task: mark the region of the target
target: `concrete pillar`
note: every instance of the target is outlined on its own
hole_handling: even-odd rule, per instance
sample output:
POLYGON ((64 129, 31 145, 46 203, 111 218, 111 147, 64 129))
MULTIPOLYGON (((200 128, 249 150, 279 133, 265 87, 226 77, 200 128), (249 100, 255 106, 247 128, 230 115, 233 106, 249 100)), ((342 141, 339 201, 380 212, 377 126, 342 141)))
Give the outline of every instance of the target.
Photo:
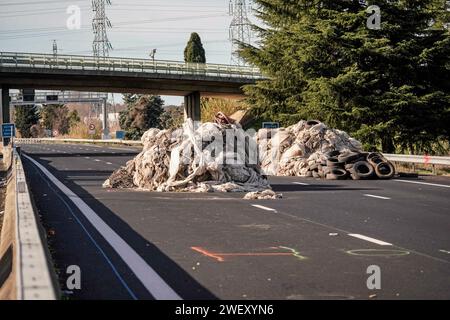
POLYGON ((102 130, 103 128, 102 138, 103 140, 107 140, 111 138, 110 135, 108 123, 107 101, 105 98, 102 103, 103 122, 102 130))
MULTIPOLYGON (((10 118, 10 102, 9 91, 9 87, 2 85, 0 88, 1 93, 0 106, 1 119, 2 123, 10 123, 11 119, 10 118)), ((9 138, 4 138, 3 141, 3 145, 5 146, 9 144, 9 138)))
POLYGON ((184 113, 185 119, 189 118, 193 120, 193 121, 197 121, 200 122, 201 120, 201 110, 200 101, 201 95, 200 97, 200 92, 196 91, 185 97, 184 109, 184 113))

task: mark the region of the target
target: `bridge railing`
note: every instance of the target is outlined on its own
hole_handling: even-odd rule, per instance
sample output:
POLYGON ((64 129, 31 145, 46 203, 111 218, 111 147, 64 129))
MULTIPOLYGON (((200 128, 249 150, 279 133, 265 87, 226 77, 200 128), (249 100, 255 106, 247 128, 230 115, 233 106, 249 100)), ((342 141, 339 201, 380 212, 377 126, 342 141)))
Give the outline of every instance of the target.
POLYGON ((188 63, 182 62, 158 60, 109 57, 111 58, 98 58, 91 56, 61 55, 26 53, 0 52, 0 67, 6 67, 42 69, 77 70, 90 70, 145 73, 154 74, 170 74, 193 75, 211 76, 233 78, 259 79, 263 78, 258 68, 251 67, 214 64, 188 63))
POLYGON ((86 92, 64 91, 50 91, 46 92, 37 92, 33 94, 29 95, 21 93, 11 93, 10 95, 11 103, 17 105, 31 103, 42 103, 44 104, 52 102, 56 103, 77 102, 99 102, 104 100, 108 98, 108 95, 104 93, 86 92))

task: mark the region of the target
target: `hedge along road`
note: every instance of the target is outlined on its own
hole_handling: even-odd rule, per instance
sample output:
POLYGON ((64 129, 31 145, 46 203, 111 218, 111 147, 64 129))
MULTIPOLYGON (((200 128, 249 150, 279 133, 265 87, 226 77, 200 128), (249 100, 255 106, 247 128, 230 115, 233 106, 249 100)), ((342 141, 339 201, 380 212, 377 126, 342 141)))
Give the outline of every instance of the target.
POLYGON ((368 298, 374 294, 383 299, 408 298, 450 299, 450 235, 449 180, 441 178, 407 181, 329 181, 295 178, 270 178, 274 189, 284 195, 283 200, 263 201, 244 201, 241 194, 186 194, 152 193, 127 190, 106 190, 100 186, 113 170, 124 164, 137 153, 137 149, 76 145, 24 145, 23 150, 31 159, 25 158, 24 163, 36 204, 49 235, 55 264, 59 271, 61 286, 67 296, 77 299, 293 299, 323 298, 336 299, 368 298), (66 286, 66 268, 71 265, 81 266, 81 290, 69 290, 66 286), (382 289, 374 291, 367 289, 367 267, 377 265, 381 268, 382 289), (411 182, 430 183, 434 185, 410 183, 411 182))

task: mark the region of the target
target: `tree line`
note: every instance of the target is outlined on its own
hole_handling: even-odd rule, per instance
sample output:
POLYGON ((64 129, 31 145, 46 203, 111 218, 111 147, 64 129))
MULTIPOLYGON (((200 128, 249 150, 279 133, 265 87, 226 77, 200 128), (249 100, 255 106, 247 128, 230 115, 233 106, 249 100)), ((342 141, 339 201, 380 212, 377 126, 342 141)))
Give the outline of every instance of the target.
POLYGON ((268 79, 246 87, 247 100, 252 109, 258 123, 265 121, 278 121, 284 126, 290 125, 301 119, 318 119, 333 127, 344 130, 364 142, 366 149, 386 152, 437 153, 448 153, 448 146, 450 122, 450 50, 449 13, 445 0, 406 0, 398 1, 386 0, 368 1, 352 0, 330 1, 290 0, 255 0, 256 14, 265 26, 253 26, 260 40, 256 45, 241 44, 241 56, 249 63, 259 67, 268 79), (366 12, 370 5, 380 6, 381 24, 379 29, 368 28, 367 21, 370 13, 366 12))

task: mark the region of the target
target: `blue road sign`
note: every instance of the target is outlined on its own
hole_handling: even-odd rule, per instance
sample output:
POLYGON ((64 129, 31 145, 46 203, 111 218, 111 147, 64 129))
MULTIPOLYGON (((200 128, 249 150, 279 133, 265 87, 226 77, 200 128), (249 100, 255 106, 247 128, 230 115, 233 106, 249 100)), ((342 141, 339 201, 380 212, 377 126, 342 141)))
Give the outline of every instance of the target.
POLYGON ((116 131, 116 139, 124 140, 125 138, 125 131, 116 131))
POLYGON ((267 129, 278 129, 280 128, 280 124, 276 122, 263 122, 262 124, 262 128, 267 129))
POLYGON ((7 123, 6 124, 2 124, 2 137, 7 138, 11 138, 15 137, 15 124, 7 123))

